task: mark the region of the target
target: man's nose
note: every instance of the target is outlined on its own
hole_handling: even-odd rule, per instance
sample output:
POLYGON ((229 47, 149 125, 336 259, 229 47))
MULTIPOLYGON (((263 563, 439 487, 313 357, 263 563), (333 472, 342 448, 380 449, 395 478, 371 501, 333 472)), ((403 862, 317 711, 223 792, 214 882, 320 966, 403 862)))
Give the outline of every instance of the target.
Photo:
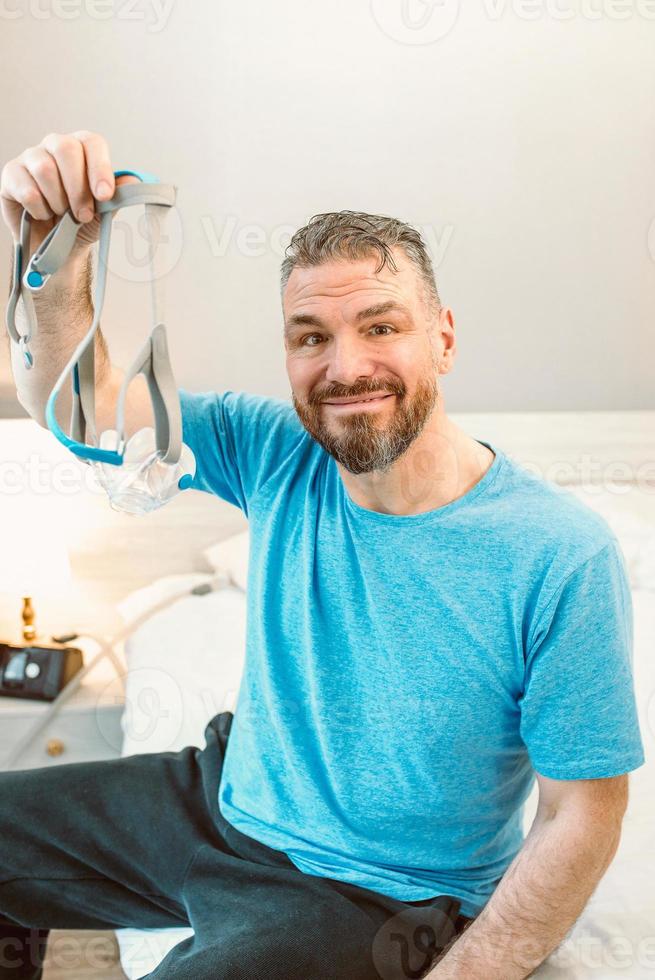
POLYGON ((364 340, 356 337, 341 337, 333 340, 329 347, 326 380, 339 383, 345 386, 352 385, 361 377, 367 377, 374 374, 376 369, 375 362, 364 340))

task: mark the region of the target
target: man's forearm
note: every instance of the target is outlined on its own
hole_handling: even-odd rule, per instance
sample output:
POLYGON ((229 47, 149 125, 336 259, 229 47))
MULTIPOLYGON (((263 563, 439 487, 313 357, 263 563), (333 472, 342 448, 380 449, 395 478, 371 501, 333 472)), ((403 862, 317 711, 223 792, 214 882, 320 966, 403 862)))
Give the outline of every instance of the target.
POLYGON ((530 975, 562 941, 579 916, 613 858, 619 843, 620 825, 607 822, 573 807, 533 824, 519 853, 510 865, 484 909, 426 976, 426 980, 522 980, 530 975))
MULTIPOLYGON (((90 326, 93 315, 91 295, 91 250, 73 256, 60 271, 50 279, 39 293, 33 296, 38 326, 29 345, 35 363, 31 370, 26 369, 20 352, 15 344, 10 344, 11 365, 19 401, 36 420, 42 421, 48 396, 73 351, 90 326)), ((107 345, 99 329, 96 335, 96 371, 99 378, 110 368, 107 345)), ((25 334, 28 328, 22 298, 16 310, 16 324, 20 333, 25 334)), ((67 420, 67 408, 70 396, 67 390, 62 390, 57 413, 60 422, 67 420)))

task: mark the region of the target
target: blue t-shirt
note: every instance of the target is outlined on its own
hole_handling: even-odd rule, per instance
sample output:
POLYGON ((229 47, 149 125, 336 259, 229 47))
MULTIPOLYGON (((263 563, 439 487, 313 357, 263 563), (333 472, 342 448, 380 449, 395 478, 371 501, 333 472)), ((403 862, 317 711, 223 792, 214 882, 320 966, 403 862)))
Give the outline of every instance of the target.
POLYGON ((290 401, 231 391, 196 393, 180 390, 184 440, 197 456, 194 487, 217 495, 243 510, 250 523, 246 661, 219 788, 219 810, 242 833, 284 852, 302 872, 345 881, 409 902, 445 893, 460 898, 465 916, 479 913, 522 844, 523 805, 534 783, 534 770, 557 780, 608 777, 634 770, 645 763, 632 677, 632 603, 622 552, 607 523, 568 492, 532 475, 496 446, 478 439, 496 454, 488 471, 468 493, 436 510, 404 517, 366 509, 350 499, 333 458, 304 430, 290 401))

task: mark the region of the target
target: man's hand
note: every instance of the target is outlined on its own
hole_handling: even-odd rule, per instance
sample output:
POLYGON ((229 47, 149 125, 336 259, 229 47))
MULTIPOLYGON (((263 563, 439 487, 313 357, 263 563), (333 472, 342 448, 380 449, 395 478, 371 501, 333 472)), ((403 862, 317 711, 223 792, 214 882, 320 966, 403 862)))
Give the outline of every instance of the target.
POLYGON ((84 224, 78 233, 73 253, 86 250, 99 238, 100 216, 95 214, 95 202, 112 199, 116 184, 138 181, 136 177, 124 176, 115 181, 107 141, 99 134, 84 129, 68 134, 49 134, 36 146, 29 147, 5 165, 0 178, 0 205, 3 219, 10 230, 14 240, 18 242, 22 212, 26 210, 33 218, 33 233, 31 251, 35 250, 64 212, 70 208, 75 218, 84 224))

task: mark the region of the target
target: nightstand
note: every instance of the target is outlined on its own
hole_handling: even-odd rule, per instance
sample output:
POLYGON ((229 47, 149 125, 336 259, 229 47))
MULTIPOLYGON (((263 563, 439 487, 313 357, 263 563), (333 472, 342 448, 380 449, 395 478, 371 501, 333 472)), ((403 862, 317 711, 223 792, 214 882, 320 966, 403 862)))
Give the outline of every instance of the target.
MULTIPOLYGON (((122 648, 118 646, 113 648, 123 668, 123 676, 119 677, 113 664, 105 657, 82 680, 79 687, 48 721, 45 727, 34 736, 11 765, 11 769, 28 769, 65 763, 110 759, 120 757, 123 734, 120 723, 124 708, 124 688, 125 664, 122 648)), ((43 721, 50 710, 52 702, 23 699, 0 696, 0 770, 4 770, 18 743, 39 720, 43 721)), ((101 649, 97 642, 86 636, 69 642, 82 650, 85 667, 101 649)))

